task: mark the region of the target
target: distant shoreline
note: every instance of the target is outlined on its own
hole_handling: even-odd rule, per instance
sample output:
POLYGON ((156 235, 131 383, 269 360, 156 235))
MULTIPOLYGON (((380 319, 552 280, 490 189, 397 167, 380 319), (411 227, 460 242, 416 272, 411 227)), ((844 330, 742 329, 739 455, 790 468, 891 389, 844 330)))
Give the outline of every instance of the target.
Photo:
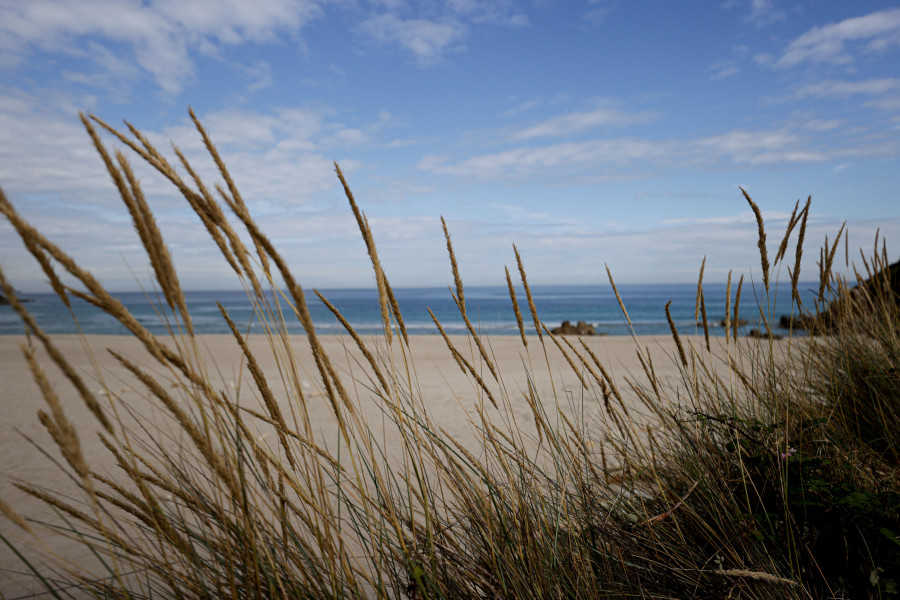
MULTIPOLYGON (((629 325, 612 288, 607 285, 535 286, 530 289, 540 319, 550 330, 567 321, 592 325, 597 336, 631 337, 633 331, 638 336, 671 334, 664 308, 669 301, 673 321, 681 334, 703 333, 695 314, 697 284, 619 285, 619 292, 628 312, 629 325)), ((447 288, 396 288, 395 293, 407 332, 411 336, 440 336, 430 314, 431 310, 448 334, 466 334, 467 328, 447 288)), ((127 331, 114 319, 81 300, 73 299, 72 308, 79 323, 76 327, 69 309, 53 294, 34 294, 27 308, 47 334, 78 333, 126 335, 127 331)), ((217 306, 220 301, 241 331, 260 330, 259 317, 245 291, 185 292, 188 309, 195 331, 201 334, 227 334, 229 330, 217 306)), ((494 336, 520 336, 508 288, 499 286, 483 287, 474 286, 465 288, 466 313, 479 334, 494 336)), ((326 289, 321 291, 358 333, 369 335, 384 331, 376 289, 326 289)), ((177 323, 161 299, 139 292, 116 294, 118 298, 142 325, 155 334, 167 334, 166 322, 177 323)), ((704 287, 706 308, 711 337, 724 337, 725 328, 713 326, 725 316, 726 302, 725 287, 707 283, 704 287)), ((344 329, 331 312, 308 290, 307 303, 318 334, 327 335, 345 333, 344 329)), ((751 321, 741 333, 759 327, 753 292, 745 285, 742 293, 741 316, 751 321)), ((24 326, 13 310, 0 308, 0 335, 21 334, 24 326)), ((524 291, 518 290, 516 294, 526 334, 536 335, 524 291)), ((778 288, 778 300, 773 322, 790 311, 791 293, 778 288)), ((288 332, 302 335, 303 329, 280 297, 288 332)), ((737 289, 732 285, 732 313, 737 289)))

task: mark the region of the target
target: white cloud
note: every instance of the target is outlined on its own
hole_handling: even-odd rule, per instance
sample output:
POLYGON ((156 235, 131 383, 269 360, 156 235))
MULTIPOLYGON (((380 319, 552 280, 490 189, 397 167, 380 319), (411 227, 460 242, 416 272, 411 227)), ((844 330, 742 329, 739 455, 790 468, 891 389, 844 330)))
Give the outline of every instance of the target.
POLYGON ((361 146, 367 144, 370 140, 369 135, 360 129, 354 128, 339 128, 330 136, 322 141, 324 146, 335 147, 348 148, 361 146))
MULTIPOLYGON (((331 152, 342 152, 363 141, 370 126, 348 127, 329 112, 302 108, 286 108, 271 114, 236 109, 199 115, 261 227, 304 277, 315 277, 320 285, 369 282, 365 253, 335 174, 331 152)), ((0 93, 0 182, 8 196, 26 217, 114 289, 133 289, 135 285, 126 264, 143 280, 148 264, 117 192, 77 118, 39 111, 33 95, 0 93)), ((236 285, 235 280, 176 189, 125 149, 185 281, 191 288, 236 285)), ((178 144, 209 187, 222 179, 192 125, 189 121, 160 131, 144 130, 147 137, 181 172, 181 168, 169 145, 170 138, 178 144)), ((4 219, 0 219, 0 262, 19 288, 33 291, 44 287, 43 278, 4 219)), ((341 161, 348 176, 362 165, 356 160, 341 161)), ((104 135, 109 149, 120 146, 104 135)), ((383 115, 372 122, 382 124, 383 115)))
MULTIPOLYGON (((270 113, 233 109, 199 115, 245 197, 252 200, 257 211, 277 214, 285 208, 327 204, 337 196, 332 153, 342 154, 368 142, 370 125, 351 127, 337 120, 331 112, 292 106, 270 113)), ((38 110, 34 95, 0 95, 0 182, 10 196, 32 198, 36 203, 64 199, 67 203, 117 207, 119 201, 100 160, 76 116, 65 116, 38 110)), ((144 130, 144 134, 174 164, 180 167, 169 143, 170 139, 177 144, 208 184, 222 180, 191 122, 186 119, 180 124, 160 131, 144 130)), ((183 208, 183 204, 169 184, 126 150, 146 194, 159 206, 183 208)), ((104 137, 111 147, 119 147, 110 138, 104 137)))
POLYGON ((156 80, 157 84, 167 93, 176 94, 193 74, 192 52, 214 53, 219 45, 266 41, 283 32, 295 33, 307 22, 319 14, 318 4, 313 0, 255 0, 251 3, 240 0, 151 0, 147 2, 132 0, 30 0, 0 4, 0 52, 8 56, 21 56, 35 50, 61 52, 83 59, 103 63, 107 54, 119 55, 121 47, 129 48, 137 65, 156 80))
POLYGON ((395 204, 404 203, 410 204, 435 193, 437 189, 432 186, 416 183, 403 179, 375 175, 369 184, 357 186, 353 185, 354 191, 360 198, 365 198, 368 205, 387 203, 395 204))
POLYGON ((892 47, 900 45, 900 8, 884 10, 811 29, 792 42, 774 65, 778 68, 790 68, 806 62, 845 65, 854 62, 853 55, 848 47, 851 43, 856 47, 852 49, 868 53, 882 52, 892 47))
MULTIPOLYGON (((204 125, 218 145, 250 152, 279 150, 284 151, 309 151, 315 148, 314 140, 325 127, 325 119, 331 115, 330 111, 319 111, 301 107, 281 108, 271 114, 250 110, 235 108, 227 109, 201 116, 204 125)), ((201 143, 192 124, 186 121, 184 124, 166 129, 158 141, 164 145, 169 138, 180 144, 201 148, 201 143)))
POLYGON ((840 127, 842 123, 837 119, 811 119, 802 124, 805 128, 811 131, 818 132, 831 131, 840 127))
POLYGON ((573 112, 553 117, 517 133, 511 137, 515 140, 525 140, 543 137, 557 137, 581 133, 599 127, 620 127, 648 122, 659 116, 654 112, 630 112, 607 106, 602 106, 591 111, 573 112))
MULTIPOLYGON (((740 213, 721 216, 707 217, 681 217, 663 220, 661 224, 665 226, 684 226, 688 225, 705 226, 710 226, 714 225, 719 227, 742 226, 750 225, 756 223, 756 217, 752 211, 748 210, 740 213)), ((789 212, 767 210, 762 212, 766 224, 770 226, 774 223, 787 222, 791 215, 789 212)))
POLYGON ((531 100, 521 102, 514 106, 501 112, 499 116, 501 117, 508 118, 516 116, 522 113, 528 112, 544 104, 543 100, 539 99, 533 99, 531 100))
MULTIPOLYGON (((734 269, 734 285, 740 274, 746 275, 744 285, 749 287, 752 273, 759 282, 760 260, 757 247, 758 231, 753 214, 738 207, 739 213, 666 224, 646 220, 637 227, 619 228, 606 224, 601 216, 570 218, 555 212, 551 215, 518 214, 511 210, 503 225, 476 218, 448 220, 462 277, 470 285, 503 285, 503 267, 516 265, 510 246, 514 241, 520 250, 531 285, 558 284, 607 284, 605 264, 609 265, 617 284, 656 282, 660 283, 696 281, 702 259, 707 256, 705 281, 712 285, 724 283, 729 270, 734 269)), ((424 249, 417 259, 419 273, 430 273, 430 285, 440 284, 446 256, 434 238, 434 227, 425 220, 421 232, 396 248, 384 262, 389 273, 394 273, 399 250, 405 247, 424 249)), ((827 234, 832 238, 841 225, 841 220, 820 217, 814 212, 806 231, 807 244, 801 274, 801 281, 813 280, 817 274, 815 244, 827 234)), ((862 244, 869 248, 876 228, 880 226, 884 237, 892 239, 900 234, 900 219, 886 219, 879 222, 852 220, 847 223, 853 233, 850 245, 862 244)), ((781 211, 765 210, 770 258, 776 252, 788 215, 781 211)), ((737 194, 734 199, 736 207, 747 206, 737 194)), ((708 289, 708 293, 724 293, 724 289, 708 289)), ((746 286, 744 299, 753 296, 746 286)), ((403 261, 407 273, 416 273, 403 261)), ((378 244, 385 237, 375 234, 378 244)), ((400 223, 392 223, 390 227, 402 227, 400 223)), ((797 234, 794 230, 791 251, 797 234)), ((780 276, 786 278, 786 272, 782 270, 780 276)))
POLYGON ((22 93, 0 94, 0 181, 8 194, 17 193, 51 194, 63 189, 79 195, 95 191, 106 184, 108 177, 75 113, 68 118, 61 118, 58 113, 35 109, 42 104, 36 96, 22 93))
POLYGON ((797 135, 784 130, 753 131, 733 130, 724 134, 700 139, 686 144, 689 153, 695 153, 693 160, 702 164, 708 161, 716 161, 723 156, 729 157, 733 163, 753 166, 791 162, 811 163, 827 160, 829 156, 820 152, 802 148, 804 141, 797 135))
POLYGON ((844 98, 856 95, 864 95, 875 96, 900 90, 900 78, 881 78, 860 81, 826 80, 802 86, 788 96, 790 99, 797 100, 811 97, 818 98, 833 97, 844 98))
POLYGON ((62 78, 67 82, 76 83, 104 90, 118 100, 126 98, 129 90, 142 76, 141 69, 130 60, 102 45, 88 40, 85 45, 86 49, 84 56, 89 57, 98 69, 91 72, 84 70, 63 69, 61 73, 62 78))
POLYGON ((517 10, 515 3, 509 0, 448 0, 447 7, 453 12, 470 19, 476 23, 485 23, 519 27, 528 25, 529 21, 527 15, 517 10))
POLYGON ((424 2, 379 1, 371 2, 381 8, 361 22, 357 29, 378 44, 386 46, 397 46, 412 55, 413 62, 421 67, 429 67, 440 63, 448 53, 465 50, 465 38, 473 25, 494 25, 519 28, 529 26, 529 17, 514 0, 448 0, 442 3, 424 2))
POLYGON ((751 0, 750 5, 750 13, 747 20, 758 26, 765 26, 785 19, 785 14, 781 11, 776 9, 772 0, 751 0))
POLYGON ((446 18, 436 21, 424 19, 402 19, 392 14, 383 14, 369 19, 362 23, 361 28, 377 42, 384 44, 396 44, 411 52, 420 66, 430 66, 440 61, 444 53, 450 50, 461 49, 466 27, 456 19, 446 18))
MULTIPOLYGON (((602 215, 580 211, 575 217, 560 207, 540 215, 532 210, 508 210, 502 222, 486 216, 448 217, 459 266, 467 285, 503 285, 503 265, 515 267, 510 244, 518 243, 532 285, 579 282, 593 284, 606 282, 604 263, 608 263, 618 284, 695 281, 701 260, 707 254, 706 282, 723 282, 730 268, 739 273, 758 275, 757 225, 737 192, 733 195, 734 209, 713 216, 662 223, 646 217, 639 225, 622 227, 608 224, 602 215)), ((289 263, 304 286, 372 285, 372 270, 353 218, 344 205, 336 209, 300 212, 285 210, 259 218, 264 230, 289 263)), ((32 220, 113 289, 134 288, 134 283, 121 267, 125 260, 143 280, 149 271, 126 216, 113 224, 96 217, 103 212, 80 206, 65 210, 35 212, 32 220)), ((383 264, 394 286, 436 286, 451 282, 437 213, 426 216, 391 213, 369 217, 383 264)), ((235 287, 234 279, 192 215, 157 214, 184 283, 191 289, 235 287)), ((21 244, 4 223, 0 222, 0 258, 4 270, 18 288, 32 292, 45 288, 40 271, 22 257, 21 244)), ((815 278, 815 243, 836 233, 841 220, 820 217, 815 209, 807 230, 803 280, 815 278)), ((876 221, 850 220, 851 246, 870 248, 876 227, 888 241, 900 237, 900 218, 887 218, 876 221)), ((772 257, 784 230, 785 212, 764 207, 772 257)), ((15 202, 27 213, 27 202, 15 202)))
POLYGON ((589 25, 594 27, 602 25, 613 11, 613 7, 609 5, 608 0, 589 0, 587 4, 591 7, 582 15, 582 20, 589 25))
POLYGON ((723 79, 737 75, 740 71, 736 61, 732 60, 728 60, 715 63, 709 67, 706 72, 710 73, 710 80, 716 80, 723 79))
POLYGON ((671 141, 660 142, 627 138, 618 138, 578 142, 570 142, 535 148, 517 148, 496 153, 473 157, 454 164, 448 164, 446 157, 426 156, 420 162, 418 168, 444 174, 487 179, 496 177, 527 176, 550 170, 560 173, 611 166, 625 166, 638 161, 658 161, 674 151, 678 143, 671 141))
MULTIPOLYGON (((869 101, 865 103, 865 106, 871 107, 890 113, 900 113, 900 96, 894 96, 892 97, 887 97, 869 101)), ((899 117, 894 116, 895 122, 899 117)))
POLYGON ((244 72, 251 81, 247 88, 249 92, 255 92, 270 86, 273 82, 271 65, 268 62, 260 60, 249 66, 238 66, 238 68, 244 72))
MULTIPOLYGON (((476 156, 454 163, 446 156, 430 155, 423 158, 418 165, 419 169, 444 174, 485 179, 504 177, 532 177, 551 172, 570 175, 576 173, 593 181, 606 181, 611 175, 619 179, 656 172, 660 169, 676 166, 706 169, 727 164, 742 166, 757 166, 787 163, 817 163, 857 151, 837 148, 826 153, 809 147, 809 140, 787 129, 771 130, 732 130, 722 134, 702 138, 682 140, 673 139, 663 140, 632 138, 608 138, 579 142, 568 142, 539 147, 519 147, 495 153, 476 156)), ((891 151, 872 147, 865 152, 891 151)))
MULTIPOLYGON (((845 99, 857 96, 870 97, 861 106, 870 107, 888 113, 895 113, 900 112, 900 78, 881 78, 857 81, 835 80, 825 80, 803 85, 794 90, 778 95, 769 96, 762 98, 762 103, 768 105, 800 101, 811 99, 845 99)), ((825 120, 830 123, 834 120, 825 120)))
POLYGON ((191 35, 209 36, 227 44, 235 44, 247 41, 260 42, 269 40, 283 30, 298 30, 307 22, 320 14, 319 4, 308 0, 256 0, 249 2, 242 0, 157 0, 156 5, 158 11, 191 35))
POLYGON ((731 51, 732 58, 720 60, 709 66, 706 70, 710 77, 713 81, 735 76, 741 71, 740 64, 750 54, 750 49, 745 45, 737 44, 732 46, 731 51))
POLYGON ((770 67, 774 64, 776 60, 774 56, 770 54, 766 53, 759 53, 753 56, 754 63, 762 67, 770 67))

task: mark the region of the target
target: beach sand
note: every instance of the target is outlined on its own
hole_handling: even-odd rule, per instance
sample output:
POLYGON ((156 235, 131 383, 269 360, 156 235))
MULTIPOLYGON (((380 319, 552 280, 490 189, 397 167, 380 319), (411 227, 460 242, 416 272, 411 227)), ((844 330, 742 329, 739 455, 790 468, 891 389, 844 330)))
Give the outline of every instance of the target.
MULTIPOLYGON (((0 396, 3 408, 0 424, 0 497, 24 516, 39 519, 51 516, 47 508, 13 487, 13 480, 22 479, 58 492, 74 489, 68 477, 51 461, 60 455, 36 416, 37 409, 47 409, 19 348, 26 340, 21 336, 0 336, 0 396)), ((545 338, 546 356, 536 336, 530 336, 527 353, 518 335, 485 338, 517 420, 530 424, 533 417, 524 399, 528 370, 544 404, 557 402, 571 411, 582 411, 585 421, 599 408, 594 401, 581 402, 585 396, 577 376, 551 341, 545 338)), ((468 447, 477 451, 478 440, 470 421, 478 405, 487 403, 484 395, 460 369, 440 335, 410 337, 411 381, 435 422, 468 447)), ((128 407, 139 420, 155 423, 159 415, 139 385, 116 362, 106 349, 112 349, 151 369, 154 363, 136 339, 123 336, 87 336, 61 335, 52 338, 62 354, 70 360, 92 391, 110 390, 115 400, 108 400, 106 408, 129 418, 123 408, 128 407)), ((637 353, 639 348, 650 355, 660 381, 677 381, 677 351, 671 336, 639 338, 598 336, 582 338, 616 380, 625 397, 632 398, 625 379, 645 381, 637 353)), ((240 389, 242 403, 255 404, 250 378, 241 367, 241 355, 232 337, 223 335, 198 336, 199 364, 203 364, 217 388, 236 395, 240 389)), ((93 471, 115 474, 114 463, 94 434, 100 427, 56 367, 49 363, 42 348, 37 355, 60 398, 65 412, 79 433, 83 448, 93 471)), ((352 396, 358 397, 365 417, 377 432, 384 417, 368 383, 367 369, 361 367, 362 357, 349 336, 326 336, 321 340, 352 396)), ((337 439, 331 408, 320 387, 306 337, 294 336, 289 343, 295 359, 305 370, 301 378, 313 423, 321 423, 320 434, 325 441, 337 439)), ((20 561, 6 545, 0 546, 0 592, 9 599, 41 591, 39 584, 17 573, 24 569, 20 561)), ((265 338, 257 335, 249 342, 277 397, 285 398, 276 360, 265 338)), ((479 366, 485 381, 491 378, 476 349, 467 337, 451 338, 462 354, 479 366)), ((388 353, 381 338, 367 338, 381 345, 380 357, 392 361, 400 373, 406 373, 403 353, 396 337, 388 353)), ((80 562, 85 551, 72 542, 52 538, 49 547, 64 557, 80 562)), ((0 531, 12 539, 19 539, 22 531, 0 515, 0 531)), ((723 353, 724 338, 713 339, 714 352, 723 353)), ((686 337, 684 341, 700 347, 703 339, 686 337)), ((579 347, 576 338, 567 338, 579 347)), ((499 385, 491 384, 499 394, 499 385)))

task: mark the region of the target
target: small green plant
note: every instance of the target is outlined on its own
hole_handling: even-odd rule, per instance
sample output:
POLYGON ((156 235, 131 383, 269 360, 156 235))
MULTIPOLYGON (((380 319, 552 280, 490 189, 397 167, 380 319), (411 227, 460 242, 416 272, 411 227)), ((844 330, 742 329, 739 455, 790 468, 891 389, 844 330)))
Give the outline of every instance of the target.
POLYGON ((769 423, 757 420, 726 418, 700 414, 696 416, 711 430, 711 435, 727 440, 725 449, 732 458, 728 478, 735 483, 734 496, 739 497, 744 489, 752 490, 742 508, 753 535, 773 552, 789 558, 796 544, 806 550, 795 558, 810 589, 823 596, 837 583, 854 597, 864 597, 872 588, 872 573, 878 573, 876 590, 883 594, 896 593, 897 582, 892 569, 900 563, 900 494, 890 480, 867 472, 860 453, 846 455, 847 447, 829 439, 829 420, 823 417, 796 421, 789 432, 784 421, 769 423))

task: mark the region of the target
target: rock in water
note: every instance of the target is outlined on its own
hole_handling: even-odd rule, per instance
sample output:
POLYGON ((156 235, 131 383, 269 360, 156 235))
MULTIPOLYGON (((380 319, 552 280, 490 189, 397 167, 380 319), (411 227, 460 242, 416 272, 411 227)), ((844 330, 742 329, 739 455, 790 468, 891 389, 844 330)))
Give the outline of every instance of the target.
MULTIPOLYGON (((739 327, 744 326, 749 324, 749 320, 740 318, 738 320, 738 325, 739 327)), ((724 318, 719 321, 719 326, 724 327, 725 327, 726 323, 726 321, 724 318)), ((733 326, 734 322, 731 322, 730 325, 733 326)))
POLYGON ((583 321, 579 321, 573 326, 570 321, 564 320, 559 327, 554 328, 550 331, 555 335, 597 335, 594 326, 583 321))

